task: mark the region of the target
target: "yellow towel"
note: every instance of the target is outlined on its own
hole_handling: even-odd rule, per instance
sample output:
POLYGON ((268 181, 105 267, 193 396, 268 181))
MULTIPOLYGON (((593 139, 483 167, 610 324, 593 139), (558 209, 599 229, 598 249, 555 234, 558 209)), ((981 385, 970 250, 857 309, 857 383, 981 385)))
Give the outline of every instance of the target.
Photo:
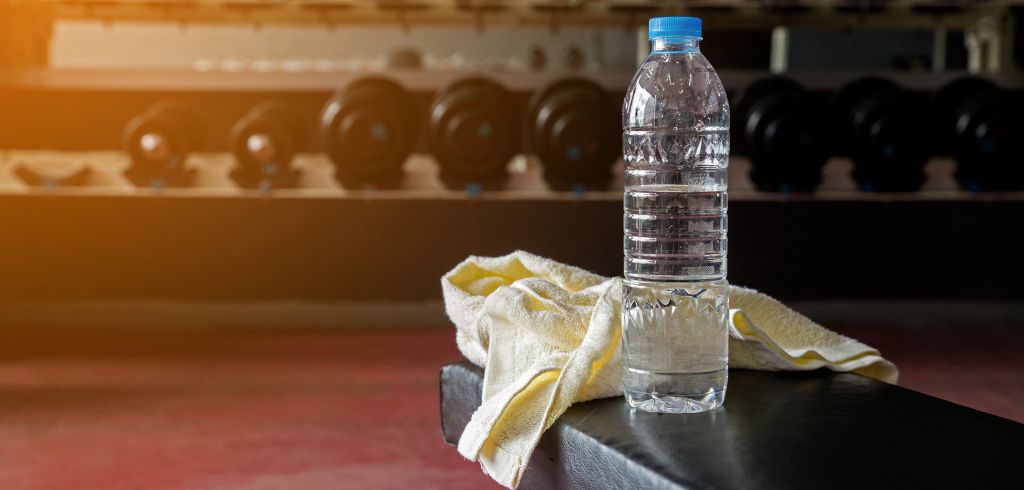
MULTIPOLYGON (((505 487, 515 488, 541 435, 573 402, 622 395, 619 346, 622 278, 608 278, 521 251, 502 257, 469 257, 441 279, 447 313, 457 328, 456 338, 460 350, 471 362, 485 368, 481 406, 475 411, 458 444, 460 454, 480 463, 485 472, 505 487)), ((729 367, 769 370, 807 370, 826 367, 836 371, 850 371, 894 384, 899 371, 873 348, 823 328, 771 298, 754 290, 733 286, 730 290, 729 367)))

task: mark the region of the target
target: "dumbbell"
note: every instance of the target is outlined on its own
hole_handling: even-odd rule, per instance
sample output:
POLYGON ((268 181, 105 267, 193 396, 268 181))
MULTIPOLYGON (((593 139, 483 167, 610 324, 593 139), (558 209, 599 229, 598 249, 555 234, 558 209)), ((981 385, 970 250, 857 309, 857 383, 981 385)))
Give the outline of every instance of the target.
POLYGON ((973 191, 1008 191, 1021 190, 1024 184, 1024 126, 1019 117, 1021 108, 1017 99, 988 80, 972 77, 966 77, 951 82, 938 91, 932 101, 936 134, 941 136, 943 152, 952 156, 957 162, 956 178, 962 188, 973 191))
POLYGON ((336 167, 336 177, 347 188, 357 188, 367 186, 386 188, 398 186, 403 178, 402 165, 413 149, 418 136, 419 114, 413 96, 397 82, 382 78, 365 78, 352 83, 336 94, 328 101, 321 115, 320 128, 327 152, 336 167))
POLYGON ((611 168, 621 153, 621 126, 618 100, 614 101, 604 89, 593 82, 582 79, 566 79, 555 83, 536 93, 528 105, 527 132, 533 149, 543 162, 546 180, 552 188, 562 190, 605 189, 612 179, 611 168))
POLYGON ((162 101, 152 106, 147 110, 130 121, 125 128, 123 135, 123 143, 133 163, 125 173, 125 177, 138 186, 169 187, 188 186, 193 178, 194 170, 184 167, 188 154, 201 146, 206 136, 206 128, 203 120, 199 113, 183 103, 172 101, 162 101))
POLYGON ((745 89, 734 112, 733 123, 734 144, 736 151, 749 157, 752 165, 751 178, 758 190, 773 192, 811 192, 820 184, 822 168, 830 155, 831 149, 827 124, 828 115, 823 104, 818 103, 803 87, 791 80, 779 76, 756 81, 745 89))
POLYGON ((231 131, 230 138, 231 149, 235 156, 237 165, 230 175, 242 187, 263 189, 295 187, 300 172, 289 167, 296 152, 304 144, 306 133, 298 115, 283 104, 276 102, 265 102, 255 107, 235 123, 231 131))
POLYGON ((440 178, 449 188, 458 189, 470 187, 494 189, 502 187, 507 180, 506 164, 520 149, 521 122, 516 104, 511 94, 499 84, 485 79, 474 78, 458 81, 436 94, 430 108, 427 140, 430 150, 441 167, 440 178))
POLYGON ((830 105, 839 139, 839 150, 849 155, 854 165, 853 178, 862 190, 890 192, 917 191, 924 180, 923 166, 932 154, 928 133, 929 128, 927 99, 921 95, 902 89, 890 81, 878 78, 864 78, 846 85, 833 96, 830 105))

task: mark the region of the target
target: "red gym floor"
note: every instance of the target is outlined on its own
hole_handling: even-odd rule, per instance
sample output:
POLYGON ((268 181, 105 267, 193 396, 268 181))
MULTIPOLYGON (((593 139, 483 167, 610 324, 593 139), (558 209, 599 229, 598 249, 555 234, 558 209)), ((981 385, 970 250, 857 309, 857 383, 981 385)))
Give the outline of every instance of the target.
MULTIPOLYGON (((439 430, 437 373, 441 365, 459 359, 450 329, 323 330, 94 330, 72 329, 24 330, 5 328, 0 346, 0 488, 91 488, 116 489, 179 488, 494 488, 478 468, 442 442, 439 430)), ((1024 422, 1024 340, 1010 331, 935 332, 875 329, 844 330, 878 348, 901 367, 905 386, 1012 419, 1024 422)))

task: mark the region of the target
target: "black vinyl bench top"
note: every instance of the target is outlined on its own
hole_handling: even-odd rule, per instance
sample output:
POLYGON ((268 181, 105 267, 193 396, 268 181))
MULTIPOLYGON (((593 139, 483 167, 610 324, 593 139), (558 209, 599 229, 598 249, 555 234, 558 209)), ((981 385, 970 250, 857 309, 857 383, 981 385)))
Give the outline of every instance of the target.
MULTIPOLYGON (((681 415, 647 413, 630 409, 620 396, 573 405, 543 436, 519 488, 680 488, 705 489, 968 488, 1024 488, 1024 471, 1016 465, 1024 464, 1024 425, 859 375, 821 371, 798 373, 778 373, 731 369, 725 407, 709 413, 681 415)), ((448 443, 455 445, 470 417, 481 402, 482 369, 464 362, 445 366, 441 372, 441 412, 443 436, 448 443)))

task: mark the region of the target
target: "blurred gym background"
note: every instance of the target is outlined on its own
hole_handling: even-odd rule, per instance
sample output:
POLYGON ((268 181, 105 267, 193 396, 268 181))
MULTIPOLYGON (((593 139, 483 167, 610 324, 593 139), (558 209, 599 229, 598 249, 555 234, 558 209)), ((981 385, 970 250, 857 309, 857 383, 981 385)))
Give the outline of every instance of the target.
POLYGON ((1024 2, 986 0, 0 0, 0 223, 0 432, 0 486, 14 487, 394 487, 411 485, 480 488, 490 481, 440 441, 435 370, 459 356, 440 301, 439 277, 468 255, 499 255, 521 248, 608 275, 621 274, 621 104, 626 85, 648 49, 644 27, 652 15, 692 15, 704 18, 703 49, 731 94, 733 155, 730 164, 730 281, 769 293, 831 328, 863 340, 900 365, 903 386, 1024 422, 1024 344, 1017 333, 1024 310, 1019 238, 1024 218, 1024 2))

